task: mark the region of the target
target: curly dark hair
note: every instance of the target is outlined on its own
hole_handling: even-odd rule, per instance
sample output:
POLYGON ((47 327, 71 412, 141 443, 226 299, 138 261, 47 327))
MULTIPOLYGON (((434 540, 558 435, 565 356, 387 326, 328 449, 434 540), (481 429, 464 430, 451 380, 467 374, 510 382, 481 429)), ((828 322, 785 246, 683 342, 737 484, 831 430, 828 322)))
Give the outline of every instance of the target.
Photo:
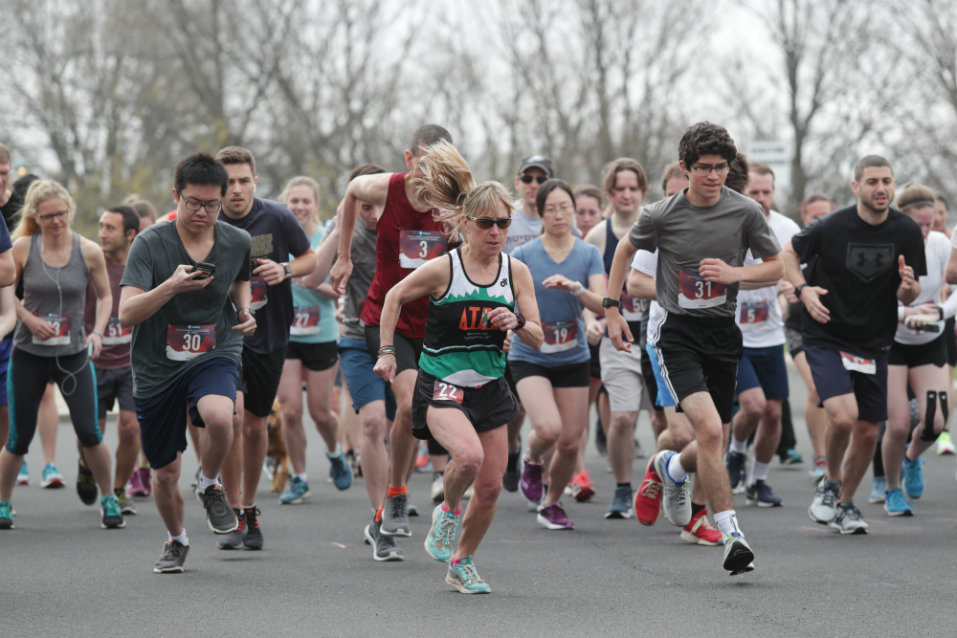
POLYGON ((703 155, 718 155, 724 158, 730 166, 737 156, 737 150, 733 140, 725 128, 719 125, 708 122, 699 122, 689 127, 683 134, 679 143, 678 154, 687 171, 703 155))

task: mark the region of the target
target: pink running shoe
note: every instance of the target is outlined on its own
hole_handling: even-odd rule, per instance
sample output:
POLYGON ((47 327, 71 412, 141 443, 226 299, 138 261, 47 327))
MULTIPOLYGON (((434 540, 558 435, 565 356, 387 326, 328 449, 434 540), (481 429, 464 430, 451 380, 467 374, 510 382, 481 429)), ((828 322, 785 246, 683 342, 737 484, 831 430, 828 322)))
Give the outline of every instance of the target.
POLYGON ((129 480, 130 486, 128 493, 130 497, 149 497, 151 493, 151 471, 149 467, 137 467, 132 473, 129 480))

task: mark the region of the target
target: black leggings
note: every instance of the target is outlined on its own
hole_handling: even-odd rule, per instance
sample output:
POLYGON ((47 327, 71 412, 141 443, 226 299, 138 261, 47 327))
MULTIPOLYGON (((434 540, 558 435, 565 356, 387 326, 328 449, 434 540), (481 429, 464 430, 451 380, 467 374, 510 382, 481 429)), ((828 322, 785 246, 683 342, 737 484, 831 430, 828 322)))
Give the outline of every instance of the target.
POLYGON ((38 411, 48 381, 56 382, 67 404, 77 437, 83 447, 92 447, 103 441, 97 418, 97 400, 95 372, 85 349, 74 355, 51 357, 33 355, 15 347, 11 355, 8 376, 10 427, 7 450, 18 455, 26 454, 36 431, 38 411))

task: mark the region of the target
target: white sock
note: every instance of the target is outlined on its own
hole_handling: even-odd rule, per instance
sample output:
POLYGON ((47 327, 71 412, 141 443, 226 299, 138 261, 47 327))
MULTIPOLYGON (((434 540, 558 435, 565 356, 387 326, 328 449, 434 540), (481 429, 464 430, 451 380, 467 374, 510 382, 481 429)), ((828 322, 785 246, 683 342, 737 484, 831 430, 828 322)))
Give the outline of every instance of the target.
POLYGON ((755 482, 759 480, 766 480, 767 476, 768 476, 770 464, 768 463, 762 463, 755 460, 753 464, 751 481, 749 485, 754 485, 755 482))
POLYGON ((168 537, 170 541, 177 541, 184 546, 188 546, 189 542, 187 534, 185 528, 184 528, 180 535, 174 536, 168 533, 168 537))
POLYGON ((667 472, 669 476, 674 482, 679 483, 683 482, 687 478, 688 473, 680 463, 680 454, 674 454, 668 462, 667 472))
POLYGON ((733 435, 732 437, 730 451, 743 454, 747 454, 747 438, 743 440, 739 441, 733 435))
POLYGON ((306 482, 307 482, 307 474, 308 473, 304 472, 295 476, 301 480, 301 481, 306 482))
POLYGON ((216 478, 208 478, 205 474, 201 472, 199 479, 199 490, 204 492, 208 487, 212 485, 217 484, 216 478))
POLYGON ((254 510, 257 506, 254 504, 250 506, 242 506, 241 511, 244 512, 250 510, 254 510))
POLYGON ((331 459, 339 456, 342 452, 341 444, 337 443, 334 451, 326 453, 327 457, 331 459))
POLYGON ((725 510, 720 512, 714 513, 713 517, 716 526, 721 533, 726 537, 733 533, 740 533, 743 537, 743 533, 739 528, 735 510, 725 510))

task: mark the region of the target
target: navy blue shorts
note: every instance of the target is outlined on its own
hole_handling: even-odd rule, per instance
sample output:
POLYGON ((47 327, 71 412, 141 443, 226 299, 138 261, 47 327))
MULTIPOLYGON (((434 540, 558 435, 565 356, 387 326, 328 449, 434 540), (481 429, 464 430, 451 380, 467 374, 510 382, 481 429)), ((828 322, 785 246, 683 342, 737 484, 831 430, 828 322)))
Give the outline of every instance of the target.
POLYGON ((783 345, 760 348, 744 348, 742 358, 738 364, 737 373, 737 394, 750 389, 758 387, 762 388, 766 399, 786 399, 789 394, 788 378, 783 345))
POLYGON ((187 411, 194 426, 205 427, 196 406, 203 396, 214 395, 227 397, 235 403, 239 369, 235 361, 224 357, 215 357, 192 367, 178 377, 171 387, 156 395, 135 399, 137 415, 139 420, 143 452, 152 468, 161 468, 174 461, 179 453, 187 449, 187 411))
POLYGON ((385 402, 387 419, 393 420, 396 412, 396 403, 394 395, 384 380, 379 377, 373 372, 374 362, 368 350, 365 339, 344 337, 339 340, 338 348, 340 364, 340 368, 344 375, 352 401, 353 407, 356 412, 362 407, 374 401, 381 400, 385 402))
POLYGON ((824 400, 837 396, 851 394, 855 396, 858 408, 858 420, 878 423, 887 419, 887 373, 888 365, 887 356, 875 359, 875 374, 847 370, 842 362, 841 352, 836 349, 818 346, 809 346, 805 345, 804 349, 814 383, 820 398, 819 407, 823 406, 824 400))

